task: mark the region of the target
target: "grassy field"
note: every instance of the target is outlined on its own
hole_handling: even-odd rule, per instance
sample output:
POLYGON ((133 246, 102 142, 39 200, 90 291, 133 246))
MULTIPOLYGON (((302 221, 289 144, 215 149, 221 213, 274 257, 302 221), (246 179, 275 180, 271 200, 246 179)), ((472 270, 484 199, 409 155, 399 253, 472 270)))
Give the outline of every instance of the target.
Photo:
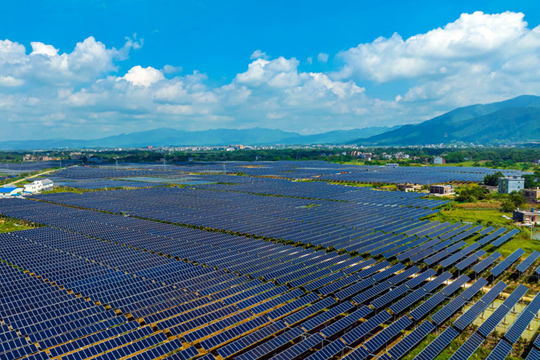
POLYGON ((41 194, 63 193, 68 192, 77 193, 81 193, 86 192, 82 189, 78 189, 69 187, 61 186, 55 186, 52 190, 46 191, 41 192, 41 194))
MULTIPOLYGON (((509 230, 516 228, 511 220, 504 218, 503 215, 512 218, 512 213, 504 213, 499 210, 499 202, 483 202, 458 204, 444 208, 437 214, 430 218, 430 220, 436 220, 442 222, 448 221, 453 223, 458 222, 466 222, 483 225, 485 227, 489 226, 504 227, 509 230)), ((509 241, 497 248, 486 247, 485 250, 489 252, 497 251, 506 257, 521 247, 528 255, 535 250, 540 252, 540 241, 531 239, 530 229, 526 227, 518 227, 520 233, 515 236, 509 241)))
POLYGON ((14 231, 23 230, 31 228, 31 227, 20 224, 15 223, 5 219, 0 219, 0 233, 10 232, 14 231))
POLYGON ((449 206, 444 208, 432 218, 433 220, 455 222, 466 222, 477 223, 482 225, 509 226, 514 222, 503 217, 503 215, 512 218, 512 213, 504 213, 499 210, 500 203, 496 202, 477 202, 479 203, 457 204, 454 206, 449 206))
POLYGON ((520 248, 524 250, 526 255, 528 255, 534 251, 540 252, 540 241, 532 239, 531 238, 529 229, 525 228, 520 228, 521 232, 515 236, 509 241, 494 250, 500 252, 505 258, 516 250, 520 248))

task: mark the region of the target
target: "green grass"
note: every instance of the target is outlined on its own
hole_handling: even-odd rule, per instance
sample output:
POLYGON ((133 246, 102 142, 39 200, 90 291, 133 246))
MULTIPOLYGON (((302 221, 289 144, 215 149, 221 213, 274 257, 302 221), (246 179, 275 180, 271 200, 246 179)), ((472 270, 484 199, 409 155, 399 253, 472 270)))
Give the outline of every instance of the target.
POLYGON ((455 207, 453 208, 447 208, 442 210, 431 218, 432 220, 436 220, 444 222, 448 221, 453 223, 458 222, 469 222, 481 224, 487 226, 487 225, 502 226, 508 226, 513 224, 513 221, 501 217, 504 215, 511 217, 512 213, 503 213, 496 208, 463 208, 455 207))
POLYGON ((52 189, 53 190, 45 191, 41 192, 41 194, 63 193, 68 192, 77 193, 81 193, 86 192, 82 189, 78 189, 69 187, 61 186, 57 186, 52 189))
MULTIPOLYGON (((451 342, 449 346, 444 349, 434 360, 448 360, 466 340, 471 334, 467 333, 464 335, 462 335, 451 342)), ((425 347, 435 340, 438 336, 437 334, 429 334, 425 340, 423 341, 411 351, 402 359, 407 360, 411 360, 415 358, 425 347)), ((491 347, 481 346, 469 359, 478 360, 484 360, 491 353, 492 349, 491 347)), ((516 360, 520 358, 514 357, 507 357, 507 359, 516 360)))
MULTIPOLYGON (((461 167, 473 167, 473 165, 477 162, 473 161, 463 161, 465 162, 454 163, 436 164, 431 164, 431 165, 440 167, 441 166, 461 167)), ((480 164, 481 166, 485 166, 481 163, 480 164)))
MULTIPOLYGON (((502 212, 496 208, 478 208, 470 207, 466 208, 454 207, 447 207, 429 219, 443 222, 449 221, 453 223, 458 222, 469 222, 486 226, 504 227, 509 230, 516 228, 511 220, 506 219, 501 216, 505 215, 511 218, 512 214, 502 212)), ((499 247, 495 248, 489 246, 484 249, 489 252, 498 251, 505 258, 516 250, 520 248, 524 250, 527 255, 536 250, 540 252, 540 240, 531 239, 530 229, 525 227, 516 227, 521 231, 509 241, 499 247)))
POLYGON ((21 230, 30 229, 31 227, 13 222, 5 219, 0 219, 0 233, 11 232, 21 230))
POLYGON ((540 252, 540 241, 531 239, 529 229, 521 228, 521 232, 513 237, 511 240, 505 243, 499 247, 494 250, 498 251, 505 258, 516 250, 520 248, 524 250, 526 255, 531 253, 536 250, 536 251, 540 252))

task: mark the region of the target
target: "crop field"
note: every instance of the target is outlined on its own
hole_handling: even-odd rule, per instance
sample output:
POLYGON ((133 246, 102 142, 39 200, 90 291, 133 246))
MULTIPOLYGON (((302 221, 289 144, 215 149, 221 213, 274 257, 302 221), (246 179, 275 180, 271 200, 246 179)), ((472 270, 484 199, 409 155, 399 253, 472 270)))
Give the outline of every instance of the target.
MULTIPOLYGON (((0 235, 0 359, 205 359, 283 359, 418 359, 517 358, 538 359, 540 340, 537 336, 540 305, 540 248, 511 224, 490 221, 487 214, 475 219, 464 215, 472 209, 458 209, 452 218, 440 211, 449 201, 423 198, 423 194, 380 190, 363 186, 345 186, 322 181, 296 181, 343 169, 341 165, 312 162, 281 162, 273 163, 226 163, 215 163, 174 166, 72 167, 51 175, 54 180, 89 185, 76 192, 53 192, 22 199, 0 199, 0 214, 5 224, 15 224, 0 235)), ((440 168, 432 168, 434 177, 475 177, 479 169, 440 173, 440 168)), ((400 173, 383 172, 385 184, 400 173)), ((430 176, 425 169, 419 176, 430 176)))

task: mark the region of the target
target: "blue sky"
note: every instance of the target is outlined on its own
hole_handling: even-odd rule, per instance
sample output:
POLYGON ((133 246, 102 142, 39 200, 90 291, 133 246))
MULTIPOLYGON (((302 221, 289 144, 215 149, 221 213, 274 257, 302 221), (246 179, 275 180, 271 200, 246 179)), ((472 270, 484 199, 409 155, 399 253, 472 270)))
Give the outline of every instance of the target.
POLYGON ((418 122, 458 106, 499 100, 525 93, 535 93, 540 81, 537 68, 540 44, 540 4, 535 1, 455 1, 451 2, 419 1, 142 1, 14 1, 0 2, 0 118, 6 129, 0 139, 68 137, 91 138, 159 127, 187 129, 267 127, 309 133, 333 130, 418 122))

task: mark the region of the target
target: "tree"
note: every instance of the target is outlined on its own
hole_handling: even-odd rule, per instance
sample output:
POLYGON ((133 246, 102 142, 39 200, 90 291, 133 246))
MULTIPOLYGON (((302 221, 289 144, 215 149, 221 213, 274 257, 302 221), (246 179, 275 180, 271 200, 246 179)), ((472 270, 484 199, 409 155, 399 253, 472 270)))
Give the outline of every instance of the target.
POLYGON ((511 192, 513 193, 509 194, 509 200, 516 206, 514 207, 519 207, 525 204, 526 204, 526 200, 520 192, 511 192))
POLYGON ((503 173, 499 171, 498 172, 491 174, 487 174, 484 178, 484 184, 490 186, 497 186, 499 178, 500 178, 504 177, 503 173))
POLYGON ((477 186, 472 186, 464 188, 459 191, 459 195, 456 197, 456 201, 461 202, 475 202, 479 200, 483 200, 486 199, 489 192, 487 189, 477 186))
POLYGON ((506 212, 511 212, 516 209, 516 205, 510 199, 506 199, 502 202, 501 207, 501 211, 506 212))
POLYGON ((524 186, 527 189, 534 188, 538 186, 540 186, 540 184, 538 180, 540 179, 535 175, 537 174, 529 174, 521 176, 523 177, 525 181, 524 186))

